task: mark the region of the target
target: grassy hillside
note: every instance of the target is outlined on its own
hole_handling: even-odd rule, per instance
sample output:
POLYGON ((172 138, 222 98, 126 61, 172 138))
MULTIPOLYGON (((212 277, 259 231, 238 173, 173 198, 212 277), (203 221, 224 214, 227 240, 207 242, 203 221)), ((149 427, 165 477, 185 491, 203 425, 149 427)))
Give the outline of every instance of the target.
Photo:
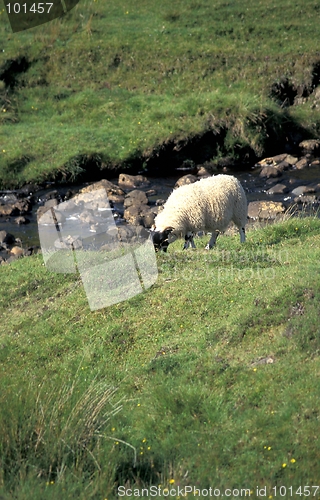
POLYGON ((264 0, 254 3, 248 0, 219 1, 195 0, 168 2, 121 0, 82 0, 71 12, 62 18, 25 32, 12 34, 4 9, 0 13, 0 124, 0 187, 14 187, 28 181, 40 181, 46 179, 73 180, 86 170, 94 172, 118 166, 144 168, 160 153, 167 150, 174 153, 186 143, 209 133, 199 152, 195 146, 176 159, 177 163, 189 158, 199 163, 221 154, 244 158, 263 154, 272 147, 279 148, 304 136, 319 132, 319 122, 316 99, 312 96, 305 102, 293 107, 294 96, 307 96, 319 85, 318 4, 312 0, 299 0, 293 4, 285 0, 274 3, 264 0))
MULTIPOLYGON (((267 488, 267 498, 280 496, 279 489, 319 484, 319 315, 320 220, 312 218, 300 218, 249 231, 246 244, 240 245, 237 236, 222 236, 213 252, 204 251, 207 238, 197 240, 197 250, 182 252, 180 240, 171 245, 167 254, 158 254, 159 279, 151 289, 129 300, 91 313, 78 276, 53 274, 47 271, 40 256, 29 257, 0 267, 1 294, 0 373, 0 494, 2 499, 111 499, 117 497, 117 487, 136 488, 155 486, 162 488, 186 487, 229 489, 250 488, 250 498, 257 498, 257 488, 267 488)), ((312 489, 312 498, 319 498, 319 490, 312 489)), ((166 489, 157 498, 166 498, 166 489)), ((228 498, 240 498, 236 492, 228 498)), ((284 498, 291 498, 289 488, 284 498)))

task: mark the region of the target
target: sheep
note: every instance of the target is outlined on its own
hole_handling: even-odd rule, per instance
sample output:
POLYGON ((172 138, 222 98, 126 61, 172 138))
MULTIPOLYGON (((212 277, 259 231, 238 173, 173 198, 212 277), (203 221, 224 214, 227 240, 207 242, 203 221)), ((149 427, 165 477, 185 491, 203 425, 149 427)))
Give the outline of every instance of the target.
POLYGON ((184 236, 185 240, 183 249, 187 249, 191 244, 191 248, 196 248, 193 238, 196 231, 212 232, 211 238, 205 249, 212 249, 220 232, 225 230, 232 220, 239 229, 241 243, 245 242, 245 227, 247 220, 247 202, 245 193, 239 181, 233 176, 221 174, 203 179, 192 184, 184 185, 173 191, 164 206, 164 210, 157 215, 150 233, 156 251, 161 250, 166 252, 169 244, 179 237, 184 236))

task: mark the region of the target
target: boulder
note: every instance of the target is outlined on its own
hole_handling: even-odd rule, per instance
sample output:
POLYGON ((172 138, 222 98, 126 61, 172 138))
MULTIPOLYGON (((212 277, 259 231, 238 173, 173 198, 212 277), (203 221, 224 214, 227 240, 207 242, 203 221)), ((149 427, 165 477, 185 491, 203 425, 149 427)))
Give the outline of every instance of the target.
POLYGON ((48 200, 44 203, 44 207, 49 208, 57 206, 59 204, 59 200, 56 198, 52 198, 48 200))
POLYGON ((303 154, 309 154, 313 155, 319 151, 320 149, 320 140, 312 139, 310 140, 305 140, 300 143, 299 146, 301 149, 303 154))
POLYGON ((292 165, 285 160, 283 161, 278 164, 277 164, 276 168, 279 172, 283 173, 282 172, 289 169, 292 165))
POLYGON ((313 160, 310 164, 310 166, 314 167, 315 166, 319 166, 320 164, 320 159, 317 159, 313 160))
POLYGON ((133 189, 147 186, 151 183, 150 182, 145 176, 139 175, 132 175, 121 173, 123 174, 119 174, 119 178, 118 182, 119 186, 125 189, 129 189, 129 188, 133 189))
POLYGON ((266 166, 264 167, 263 167, 260 173, 260 177, 264 177, 268 178, 273 177, 278 177, 282 175, 281 171, 279 171, 276 167, 272 166, 266 166))
POLYGON ((20 257, 24 255, 24 251, 21 247, 17 246, 13 246, 10 251, 10 254, 13 255, 20 257))
POLYGON ((198 180, 196 176, 191 174, 188 174, 184 176, 180 178, 179 178, 174 187, 175 189, 183 185, 190 184, 191 184, 197 181, 198 180))
POLYGON ((289 191, 289 190, 285 184, 280 184, 280 183, 275 185, 265 192, 269 195, 272 195, 283 194, 289 191))
POLYGON ((148 203, 148 199, 147 196, 144 191, 138 190, 133 190, 128 193, 125 197, 124 202, 124 208, 126 208, 132 206, 144 205, 148 203))
POLYGON ((57 210, 54 210, 55 218, 56 220, 53 219, 52 210, 47 207, 42 206, 38 208, 37 213, 37 219, 39 224, 55 224, 56 222, 61 223, 65 221, 65 217, 62 213, 57 210))
POLYGON ((319 204, 319 198, 318 198, 314 195, 301 195, 296 197, 295 196, 294 201, 295 203, 308 204, 319 204))
POLYGON ((16 216, 23 215, 29 212, 31 208, 30 202, 27 200, 22 200, 14 202, 0 205, 0 216, 16 216))
POLYGON ((264 219, 275 219, 278 214, 284 213, 286 209, 282 202, 264 201, 255 201, 249 203, 248 208, 248 217, 253 220, 264 219))
POLYGON ((80 190, 80 193, 87 193, 103 188, 105 189, 109 200, 114 201, 113 197, 116 197, 116 200, 120 198, 121 202, 122 202, 124 198, 124 194, 125 194, 123 190, 115 184, 105 179, 102 179, 101 181, 91 184, 80 190))
POLYGON ((204 166, 200 166, 198 169, 197 175, 201 177, 210 177, 211 175, 208 171, 204 166))
POLYGON ((126 221, 135 226, 140 225, 147 227, 151 227, 154 223, 154 219, 157 213, 157 207, 150 207, 146 205, 142 205, 138 206, 131 205, 125 209, 124 213, 124 217, 126 221))
POLYGON ((295 157, 288 154, 285 159, 285 160, 289 165, 293 166, 298 162, 298 158, 295 157))
POLYGON ((296 168, 300 170, 305 168, 309 166, 309 162, 308 162, 307 158, 303 157, 305 158, 300 159, 295 165, 296 168))
POLYGON ((292 194, 295 196, 299 196, 312 193, 315 193, 315 188, 311 186, 307 186, 301 185, 303 186, 299 186, 292 190, 292 194))
POLYGON ((255 166, 262 166, 260 167, 269 166, 275 166, 287 159, 287 154, 281 154, 272 157, 268 157, 258 162, 257 162, 255 166))

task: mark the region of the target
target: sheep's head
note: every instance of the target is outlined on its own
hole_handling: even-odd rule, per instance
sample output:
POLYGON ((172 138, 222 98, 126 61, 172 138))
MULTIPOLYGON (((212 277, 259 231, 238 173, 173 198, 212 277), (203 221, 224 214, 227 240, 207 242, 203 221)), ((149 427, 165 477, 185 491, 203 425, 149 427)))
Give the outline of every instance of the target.
POLYGON ((169 242, 169 237, 174 228, 170 227, 165 228, 163 231, 157 230, 155 226, 152 226, 151 230, 150 231, 151 238, 156 252, 157 252, 162 249, 165 253, 166 252, 169 245, 176 238, 172 238, 169 242))

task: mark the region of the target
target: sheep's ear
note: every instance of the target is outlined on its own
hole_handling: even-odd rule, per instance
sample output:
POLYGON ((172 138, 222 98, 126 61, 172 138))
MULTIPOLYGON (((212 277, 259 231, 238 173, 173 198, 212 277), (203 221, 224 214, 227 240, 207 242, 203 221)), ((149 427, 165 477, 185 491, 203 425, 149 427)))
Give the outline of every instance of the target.
POLYGON ((166 236, 167 237, 174 229, 174 228, 170 226, 171 227, 166 227, 163 232, 166 236))

